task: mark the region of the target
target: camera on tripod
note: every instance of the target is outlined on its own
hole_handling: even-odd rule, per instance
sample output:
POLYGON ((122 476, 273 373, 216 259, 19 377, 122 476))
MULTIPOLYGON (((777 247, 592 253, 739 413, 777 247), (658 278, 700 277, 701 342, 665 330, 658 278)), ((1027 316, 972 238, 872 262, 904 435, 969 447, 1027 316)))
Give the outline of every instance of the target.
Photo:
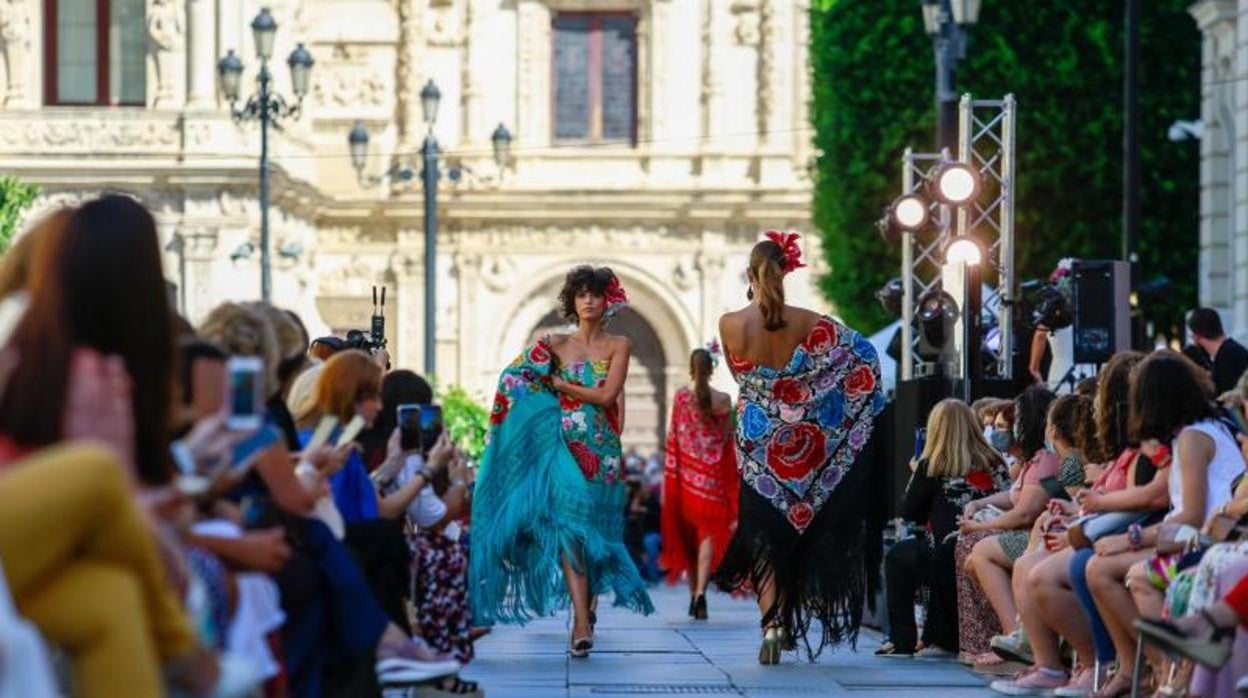
POLYGON ((344 343, 346 349, 357 349, 372 353, 386 348, 387 342, 385 334, 385 320, 384 313, 386 289, 381 287, 379 296, 378 287, 374 286, 372 290, 373 300, 373 308, 369 330, 348 330, 344 343))

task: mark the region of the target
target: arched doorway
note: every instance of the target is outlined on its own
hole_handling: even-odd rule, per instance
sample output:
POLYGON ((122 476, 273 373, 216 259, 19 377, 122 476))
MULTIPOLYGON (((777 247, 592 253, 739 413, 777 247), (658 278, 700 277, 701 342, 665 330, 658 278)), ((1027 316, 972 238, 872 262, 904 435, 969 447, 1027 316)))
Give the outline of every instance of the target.
MULTIPOLYGON (((622 443, 625 450, 634 448, 645 457, 656 452, 664 445, 667 411, 666 358, 658 336, 649 322, 632 308, 626 308, 610 323, 610 333, 629 337, 632 344, 632 355, 625 384, 625 416, 622 443)), ((565 332, 570 329, 557 311, 552 311, 540 320, 531 333, 526 346, 545 333, 555 331, 565 332)))

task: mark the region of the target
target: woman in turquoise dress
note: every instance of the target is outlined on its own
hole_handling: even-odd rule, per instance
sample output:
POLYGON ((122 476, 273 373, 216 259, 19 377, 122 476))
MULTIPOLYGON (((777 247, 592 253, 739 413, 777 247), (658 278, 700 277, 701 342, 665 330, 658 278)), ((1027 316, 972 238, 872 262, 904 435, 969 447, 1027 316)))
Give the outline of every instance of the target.
POLYGON ((654 610, 644 585, 622 539, 627 491, 623 482, 620 437, 623 419, 623 387, 630 356, 629 339, 605 333, 605 325, 626 303, 625 293, 611 269, 582 266, 570 271, 558 299, 563 314, 577 329, 569 335, 551 334, 541 338, 503 371, 493 407, 491 429, 474 492, 469 579, 474 621, 483 624, 521 622, 573 606, 573 625, 569 651, 573 657, 586 657, 593 645, 594 599, 608 591, 614 592, 615 605, 648 614, 654 610))

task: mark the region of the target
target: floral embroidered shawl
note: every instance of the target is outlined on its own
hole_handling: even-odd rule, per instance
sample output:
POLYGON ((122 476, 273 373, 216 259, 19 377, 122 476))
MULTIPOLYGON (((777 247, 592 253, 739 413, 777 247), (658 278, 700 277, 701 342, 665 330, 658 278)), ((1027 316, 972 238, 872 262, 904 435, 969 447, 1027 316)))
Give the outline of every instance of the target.
POLYGON ((874 418, 884 407, 876 349, 861 334, 827 317, 821 319, 797 348, 785 368, 777 370, 728 356, 730 367, 740 386, 739 419, 736 436, 743 482, 775 507, 799 534, 809 526, 856 459, 871 435, 874 418))

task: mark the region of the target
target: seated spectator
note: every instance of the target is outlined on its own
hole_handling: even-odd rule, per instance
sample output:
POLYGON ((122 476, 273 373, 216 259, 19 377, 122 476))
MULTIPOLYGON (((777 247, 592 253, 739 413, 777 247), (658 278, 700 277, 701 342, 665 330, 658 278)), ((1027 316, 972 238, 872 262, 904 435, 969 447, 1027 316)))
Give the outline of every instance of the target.
MULTIPOLYGON (((1141 450, 1161 469, 1166 469, 1171 509, 1165 520, 1173 524, 1202 525, 1212 512, 1230 499, 1230 484, 1245 469, 1237 445, 1218 417, 1211 382, 1196 366, 1180 354, 1165 351, 1154 353, 1137 367, 1130 395, 1130 434, 1141 442, 1141 450)), ((1087 565, 1088 584, 1117 650, 1118 671, 1101 693, 1117 696, 1130 688, 1136 646, 1134 624, 1140 613, 1125 582, 1129 572, 1134 585, 1148 584, 1149 567, 1141 563, 1152 560, 1159 526, 1142 526, 1136 523, 1125 533, 1096 540, 1096 555, 1087 565)))
POLYGON ((971 573, 959 577, 959 597, 960 646, 964 652, 973 652, 976 664, 987 666, 999 664, 1001 660, 990 650, 989 642, 998 627, 1009 635, 1017 629, 1017 613, 1010 587, 1010 572, 1014 562, 1026 551, 1032 526, 1050 498, 1039 482, 1058 473, 1059 463, 1057 456, 1044 448, 1047 410, 1056 396, 1041 386, 1030 386, 1016 399, 1015 444, 1024 463, 1009 490, 971 501, 964 510, 957 552, 959 567, 971 573), (983 616, 982 600, 985 596, 997 620, 983 616), (983 590, 982 596, 967 585, 972 580, 983 590))
POLYGON ((890 634, 891 640, 876 651, 877 655, 907 655, 916 652, 918 638, 914 620, 914 607, 917 590, 922 586, 930 589, 923 639, 923 646, 958 652, 957 595, 954 558, 958 518, 971 501, 1007 488, 1009 483, 1003 459, 986 440, 972 411, 959 400, 947 399, 935 405, 928 418, 926 442, 902 499, 899 512, 903 519, 923 527, 918 534, 895 543, 886 554, 885 563, 890 634))

